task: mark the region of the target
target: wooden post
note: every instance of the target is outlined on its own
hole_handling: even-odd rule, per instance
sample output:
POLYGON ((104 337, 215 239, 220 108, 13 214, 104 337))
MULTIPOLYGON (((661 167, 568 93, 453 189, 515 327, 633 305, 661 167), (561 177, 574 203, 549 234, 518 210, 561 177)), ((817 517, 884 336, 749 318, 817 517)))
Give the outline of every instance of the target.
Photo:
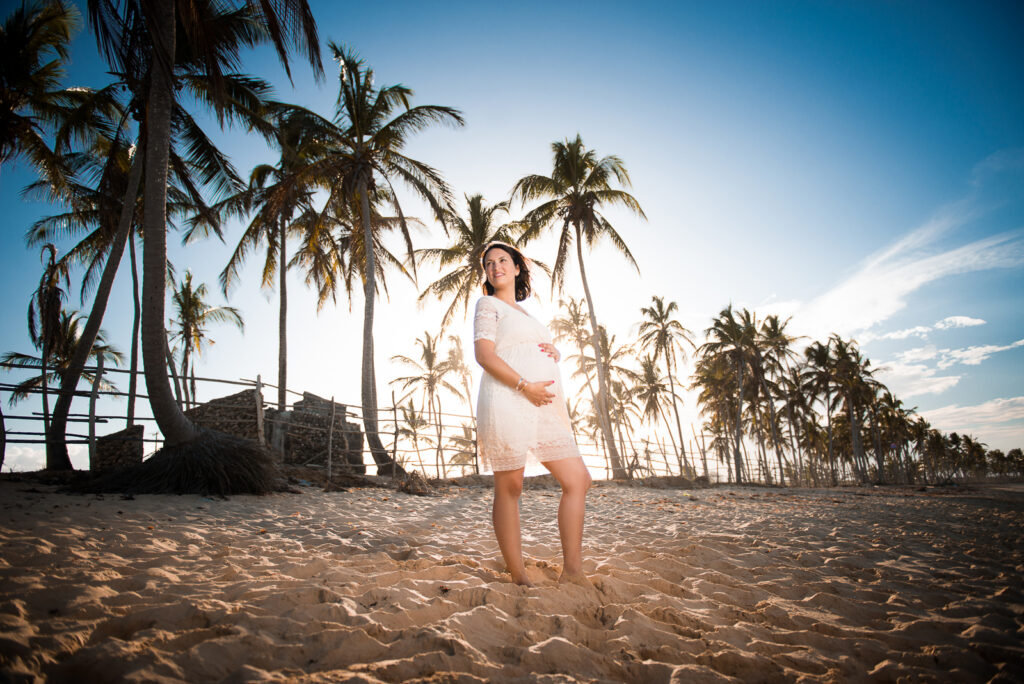
POLYGON ((264 423, 264 414, 262 392, 262 386, 261 375, 257 374, 255 392, 256 415, 258 439, 261 445, 265 445, 266 441, 264 423))
POLYGON ((332 478, 332 462, 333 440, 333 432, 336 410, 336 406, 333 394, 331 400, 331 404, 330 421, 328 431, 327 454, 327 477, 328 485, 330 485, 332 478))
POLYGON ((96 436, 95 432, 96 418, 96 403, 100 385, 102 381, 103 370, 104 366, 104 356, 101 352, 98 356, 97 368, 92 387, 89 404, 88 434, 89 446, 89 467, 90 471, 95 472, 96 468, 96 436))

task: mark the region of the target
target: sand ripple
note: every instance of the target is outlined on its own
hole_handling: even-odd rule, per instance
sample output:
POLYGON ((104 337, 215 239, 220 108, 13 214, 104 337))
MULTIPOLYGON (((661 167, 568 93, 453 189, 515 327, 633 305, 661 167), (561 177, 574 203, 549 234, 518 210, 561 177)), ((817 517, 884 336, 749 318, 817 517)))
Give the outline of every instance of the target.
POLYGON ((508 584, 490 528, 490 491, 483 487, 452 487, 444 497, 419 498, 382 490, 323 492, 213 500, 191 496, 68 496, 5 481, 0 486, 0 679, 15 681, 452 681, 790 682, 795 681, 1024 681, 1024 488, 1011 486, 945 490, 882 489, 831 491, 742 489, 675 490, 600 484, 591 493, 585 549, 591 586, 556 585, 560 569, 556 524, 557 490, 529 488, 523 499, 524 544, 535 589, 508 584))

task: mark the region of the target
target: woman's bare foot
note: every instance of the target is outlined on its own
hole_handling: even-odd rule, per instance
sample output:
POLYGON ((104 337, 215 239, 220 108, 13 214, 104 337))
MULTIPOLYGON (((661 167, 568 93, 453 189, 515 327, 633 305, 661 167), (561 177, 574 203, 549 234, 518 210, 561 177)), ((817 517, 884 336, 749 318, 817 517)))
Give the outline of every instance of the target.
POLYGON ((513 575, 512 578, 513 583, 520 586, 530 587, 534 587, 534 585, 527 575, 523 574, 524 575, 517 576, 513 575))

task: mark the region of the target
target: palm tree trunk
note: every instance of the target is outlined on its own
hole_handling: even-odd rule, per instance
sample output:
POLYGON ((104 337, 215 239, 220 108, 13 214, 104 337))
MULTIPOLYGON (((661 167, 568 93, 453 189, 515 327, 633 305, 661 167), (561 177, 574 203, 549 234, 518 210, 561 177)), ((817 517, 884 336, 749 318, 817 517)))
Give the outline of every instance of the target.
POLYGON ((5 458, 5 453, 7 437, 6 436, 6 427, 2 407, 0 405, 0 470, 1 472, 5 458))
POLYGON ((152 413, 164 438, 165 447, 189 441, 197 437, 199 433, 174 401, 167 375, 165 319, 165 297, 167 261, 166 238, 167 223, 166 204, 171 117, 174 104, 174 89, 172 77, 175 48, 175 2, 168 1, 149 4, 152 16, 149 24, 153 47, 149 98, 146 104, 145 185, 143 210, 144 242, 143 266, 142 351, 145 379, 152 413))
MULTIPOLYGON (((42 335, 43 339, 41 350, 41 374, 40 383, 43 414, 43 432, 46 437, 47 453, 47 469, 50 469, 49 436, 51 434, 48 389, 48 377, 49 346, 46 342, 48 331, 44 331, 42 335)), ((70 460, 67 468, 55 468, 70 470, 70 460)))
POLYGON ((431 399, 432 403, 436 401, 436 408, 435 415, 437 422, 437 456, 438 462, 441 466, 443 477, 447 477, 447 464, 445 463, 442 442, 443 438, 442 433, 442 427, 441 404, 439 396, 434 393, 431 399))
POLYGON ((279 324, 278 395, 278 411, 284 411, 287 403, 286 395, 287 381, 287 336, 286 331, 287 309, 286 260, 286 245, 287 233, 284 219, 279 220, 279 324))
MULTIPOLYGON (((675 419, 677 427, 677 432, 679 436, 679 447, 683 463, 689 468, 690 467, 685 448, 685 441, 681 427, 681 422, 678 410, 676 393, 674 387, 674 379, 672 369, 671 355, 666 352, 666 362, 667 372, 670 383, 670 388, 675 419)), ((695 475, 696 471, 695 466, 691 470, 695 475)), ((671 433, 670 426, 668 431, 671 433)))
MULTIPOLYGON (((71 470, 66 441, 67 420, 75 390, 96 340, 120 262, 131 231, 143 167, 142 154, 138 152, 133 158, 119 219, 118 228, 113 240, 87 321, 67 367, 62 376, 60 392, 54 410, 53 421, 47 432, 47 469, 71 470)), ((129 406, 130 413, 134 408, 134 401, 129 406)))
POLYGON ((614 436, 611 429, 611 424, 608 406, 609 388, 606 363, 600 343, 598 326, 591 293, 586 275, 582 249, 582 237, 578 223, 575 227, 577 253, 582 283, 587 301, 592 333, 592 344, 594 351, 597 370, 599 387, 597 412, 600 427, 605 439, 612 467, 613 479, 626 479, 627 474, 624 469, 616 447, 614 436))
POLYGON ((137 390, 138 361, 139 343, 138 345, 141 313, 141 305, 139 297, 139 285, 137 263, 134 238, 134 232, 130 230, 129 235, 130 262, 131 266, 134 311, 133 316, 132 334, 127 413, 126 419, 127 427, 134 425, 135 406, 137 390))
POLYGON ((846 401, 848 420, 850 424, 851 438, 851 445, 853 453, 853 459, 859 471, 858 475, 862 482, 867 483, 867 474, 865 469, 866 459, 861 441, 859 419, 858 421, 856 408, 852 401, 852 397, 848 393, 846 401))
POLYGON ((367 179, 362 179, 357 190, 360 195, 364 236, 364 252, 366 262, 364 266, 364 310, 361 385, 361 399, 363 406, 363 419, 367 442, 379 474, 396 476, 405 475, 404 470, 390 458, 379 437, 376 399, 373 342, 373 327, 375 292, 375 261, 373 236, 371 222, 367 179))
POLYGON ((833 434, 831 420, 831 392, 826 390, 826 399, 825 403, 827 428, 828 450, 828 460, 830 469, 831 485, 834 487, 838 485, 837 474, 835 462, 833 439, 833 434))
POLYGON ((743 365, 742 360, 737 354, 737 393, 736 398, 737 402, 735 428, 735 436, 734 455, 736 479, 736 484, 743 484, 742 463, 740 448, 742 437, 742 398, 743 376, 743 365))
POLYGON ((770 410, 771 432, 773 444, 779 470, 779 481, 780 486, 786 486, 783 466, 782 445, 778 432, 778 419, 774 404, 774 400, 771 395, 768 387, 762 374, 760 379, 762 390, 764 394, 770 410))
POLYGON ((173 383, 174 397, 176 402, 179 407, 184 407, 185 403, 183 399, 183 395, 181 385, 181 378, 177 370, 173 355, 170 349, 169 343, 165 338, 165 349, 168 369, 173 383))

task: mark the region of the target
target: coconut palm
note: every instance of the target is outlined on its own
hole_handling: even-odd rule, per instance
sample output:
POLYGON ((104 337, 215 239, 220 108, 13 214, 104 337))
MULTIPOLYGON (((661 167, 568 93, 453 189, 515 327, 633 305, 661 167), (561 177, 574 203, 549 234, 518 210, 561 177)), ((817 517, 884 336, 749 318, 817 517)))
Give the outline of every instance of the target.
POLYGON ((734 397, 735 422, 734 427, 734 461, 737 483, 743 483, 743 469, 740 451, 742 444, 742 420, 744 385, 744 370, 750 366, 750 350, 754 343, 754 330, 752 324, 752 316, 749 311, 743 310, 738 321, 731 305, 722 310, 705 333, 708 339, 697 351, 704 357, 705 365, 731 366, 735 374, 734 397))
POLYGON ((81 89, 62 89, 60 83, 64 76, 71 38, 80 23, 80 16, 74 6, 57 1, 44 3, 24 1, 8 15, 0 26, 0 172, 5 164, 21 156, 25 157, 41 176, 52 180, 59 179, 64 173, 62 161, 44 138, 44 127, 57 127, 67 107, 81 100, 81 89))
POLYGON ((838 391, 837 399, 842 398, 850 433, 850 445, 854 465, 862 481, 867 481, 867 464, 862 439, 862 419, 861 414, 873 393, 868 381, 873 373, 869 360, 863 357, 854 342, 844 340, 834 333, 830 337, 834 368, 833 381, 838 391))
MULTIPOLYGON (((399 180, 429 205, 437 220, 443 220, 444 210, 451 207, 451 192, 439 172, 428 165, 405 155, 402 151, 410 136, 435 124, 463 125, 461 114, 453 108, 433 105, 410 106, 411 89, 401 85, 374 87, 373 72, 353 51, 332 43, 330 49, 340 68, 340 88, 337 117, 340 131, 321 166, 321 175, 330 186, 329 201, 346 204, 352 216, 360 218, 363 245, 375 245, 372 201, 375 196, 385 198, 395 210, 408 251, 412 256, 412 247, 404 214, 392 187, 394 180, 399 180), (390 192, 377 194, 378 186, 390 192)), ((363 281, 364 306, 361 393, 365 431, 375 461, 381 474, 398 474, 377 434, 377 396, 375 382, 373 343, 374 304, 377 291, 375 249, 363 249, 363 263, 358 265, 363 281)), ((415 259, 411 257, 412 267, 415 272, 415 259)))
POLYGON ((401 384, 401 390, 422 389, 423 401, 427 407, 428 419, 435 423, 437 435, 437 459, 438 477, 443 477, 442 423, 440 390, 444 389, 458 396, 459 390, 445 377, 454 370, 448 360, 442 357, 439 348, 439 337, 432 336, 425 330, 423 338, 417 338, 415 342, 420 349, 420 361, 401 355, 395 355, 390 359, 414 370, 418 374, 409 376, 395 378, 391 384, 401 384))
POLYGON ((193 286, 192 271, 186 270, 184 277, 172 293, 172 305, 177 317, 169 322, 173 331, 172 337, 181 342, 181 371, 186 389, 184 393, 186 406, 196 404, 195 367, 195 357, 201 354, 204 344, 213 342, 207 336, 207 326, 212 323, 230 323, 244 332, 244 321, 237 309, 227 306, 212 306, 205 301, 209 291, 203 282, 193 286))
MULTIPOLYGON (((599 211, 606 206, 623 207, 641 218, 647 219, 637 200, 626 191, 612 187, 613 181, 629 188, 631 183, 623 160, 613 155, 598 158, 594 151, 586 149, 579 135, 575 139, 552 143, 553 168, 550 176, 534 174, 523 177, 514 184, 511 196, 524 204, 535 201, 541 202, 524 216, 523 221, 528 227, 520 237, 520 244, 526 244, 549 230, 558 231, 558 248, 552 271, 552 290, 560 290, 564 282, 569 249, 575 243, 580 274, 588 306, 591 334, 596 339, 599 327, 583 257, 583 242, 591 248, 602 238, 608 238, 613 245, 639 273, 639 269, 625 242, 609 221, 599 211)), ((622 478, 627 476, 616 448, 606 399, 609 395, 608 359, 600 358, 597 367, 598 386, 598 417, 612 463, 614 477, 622 478)))
MULTIPOLYGON (((73 353, 81 338, 82 319, 76 311, 61 311, 49 351, 47 376, 34 375, 18 384, 12 391, 8 403, 12 406, 28 397, 32 393, 39 392, 49 383, 57 382, 69 364, 73 353)), ((123 362, 123 354, 114 347, 107 343, 105 333, 101 330, 96 339, 89 357, 95 364, 103 356, 104 364, 119 365, 123 362)), ((0 362, 13 367, 36 368, 42 364, 42 357, 16 352, 7 352, 0 358, 0 362)), ((81 377, 91 386, 95 385, 97 377, 95 373, 86 370, 81 377)), ((106 379, 101 379, 99 389, 111 391, 118 389, 106 379)))
POLYGON ((419 249, 414 253, 421 262, 436 262, 441 269, 454 268, 426 287, 417 300, 422 303, 428 296, 436 296, 440 301, 451 301, 442 319, 441 330, 445 330, 460 307, 465 316, 471 296, 478 291, 484 276, 481 262, 483 249, 489 243, 496 240, 511 243, 522 227, 518 222, 509 221, 498 225, 500 215, 508 216, 508 202, 501 202, 488 206, 480 194, 465 197, 467 205, 467 219, 450 209, 443 209, 444 224, 452 241, 448 247, 419 249))
MULTIPOLYGON (((54 245, 48 243, 42 247, 41 255, 44 266, 38 285, 31 298, 28 309, 28 329, 30 340, 41 352, 40 361, 41 365, 40 384, 43 408, 44 432, 49 432, 48 378, 50 357, 59 340, 61 317, 70 282, 68 266, 65 261, 57 259, 57 251, 54 245)), ((57 462, 50 463, 48 458, 47 469, 69 469, 71 465, 57 462)))
POLYGON ((664 359, 670 387, 670 392, 679 441, 679 453, 684 464, 689 467, 685 450, 685 439, 681 427, 673 370, 673 366, 678 367, 678 359, 686 360, 685 343, 695 349, 691 331, 682 326, 672 315, 678 311, 677 302, 671 301, 666 305, 663 297, 652 295, 652 306, 642 307, 641 312, 645 317, 639 328, 639 344, 651 352, 655 361, 660 358, 664 359))
MULTIPOLYGON (((404 438, 412 440, 420 472, 426 474, 419 445, 420 441, 424 441, 429 445, 431 440, 430 436, 422 434, 430 427, 430 422, 421 410, 416 409, 413 400, 409 397, 407 405, 402 405, 398 407, 402 417, 397 427, 398 436, 404 438)), ((399 459, 399 465, 404 466, 403 459, 399 459)))
POLYGON ((817 341, 808 346, 804 352, 806 363, 803 374, 803 387, 807 395, 814 398, 811 403, 821 401, 825 411, 827 443, 828 445, 827 460, 829 467, 832 487, 838 485, 835 459, 835 449, 832 422, 832 394, 834 386, 834 361, 831 349, 832 337, 823 344, 817 341))
POLYGON ((89 12, 102 54, 124 77, 137 100, 146 103, 145 113, 143 226, 144 231, 142 345, 146 383, 152 411, 168 447, 195 440, 200 434, 176 405, 167 377, 164 323, 168 170, 177 91, 175 82, 182 70, 209 83, 207 104, 212 105, 221 121, 231 116, 228 105, 235 95, 226 76, 239 65, 240 49, 264 41, 272 43, 290 76, 288 45, 304 49, 313 68, 321 72, 315 23, 305 0, 286 0, 280 3, 246 2, 233 14, 245 19, 249 30, 227 33, 214 30, 216 16, 232 13, 234 3, 213 4, 207 0, 170 0, 154 3, 131 0, 116 4, 108 0, 89 0, 89 12))
POLYGON ((266 244, 261 284, 265 288, 271 288, 277 278, 279 300, 278 410, 286 410, 287 369, 287 239, 289 234, 303 238, 306 259, 314 268, 306 270, 317 275, 317 257, 324 253, 329 257, 334 253, 329 229, 320 221, 315 220, 312 200, 321 180, 309 173, 310 166, 322 158, 326 149, 324 142, 332 127, 328 121, 304 108, 276 103, 271 106, 267 116, 273 132, 269 139, 280 155, 277 164, 260 164, 252 170, 247 188, 222 204, 220 210, 230 214, 256 210, 219 278, 225 295, 238 280, 241 267, 247 255, 266 244), (324 244, 327 237, 327 250, 315 249, 324 244))

